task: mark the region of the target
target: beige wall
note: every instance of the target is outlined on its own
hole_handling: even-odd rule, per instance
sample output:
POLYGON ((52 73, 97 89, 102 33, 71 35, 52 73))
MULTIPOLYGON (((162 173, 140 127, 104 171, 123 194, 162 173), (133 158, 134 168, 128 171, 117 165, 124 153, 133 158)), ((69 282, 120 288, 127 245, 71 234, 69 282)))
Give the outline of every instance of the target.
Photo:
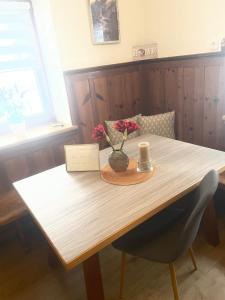
POLYGON ((225 0, 149 0, 148 3, 149 22, 148 27, 148 35, 159 43, 159 56, 163 57, 181 55, 207 52, 219 50, 221 40, 225 35, 225 0))
POLYGON ((121 37, 121 43, 112 45, 93 45, 91 39, 88 9, 88 0, 50 0, 54 26, 63 70, 88 67, 100 65, 124 62, 132 60, 132 46, 135 45, 148 43, 152 41, 158 41, 160 57, 181 55, 215 51, 219 49, 220 41, 225 35, 225 0, 118 0, 121 37))
POLYGON ((146 9, 148 0, 118 0, 121 41, 119 44, 107 45, 93 45, 91 39, 89 18, 88 9, 88 0, 50 0, 51 7, 58 45, 60 50, 60 54, 62 65, 64 70, 116 63, 124 62, 132 60, 132 45, 147 43, 152 40, 146 35, 147 27, 146 21, 148 18, 146 9))

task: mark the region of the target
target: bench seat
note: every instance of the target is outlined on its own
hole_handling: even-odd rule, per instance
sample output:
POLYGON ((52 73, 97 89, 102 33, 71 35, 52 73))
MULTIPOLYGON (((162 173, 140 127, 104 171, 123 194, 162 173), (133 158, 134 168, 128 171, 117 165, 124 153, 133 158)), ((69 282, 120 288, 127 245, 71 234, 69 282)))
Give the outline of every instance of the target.
POLYGON ((6 225, 14 221, 16 221, 27 214, 29 212, 28 211, 25 205, 20 198, 17 193, 14 189, 11 190, 0 194, 0 226, 6 225))

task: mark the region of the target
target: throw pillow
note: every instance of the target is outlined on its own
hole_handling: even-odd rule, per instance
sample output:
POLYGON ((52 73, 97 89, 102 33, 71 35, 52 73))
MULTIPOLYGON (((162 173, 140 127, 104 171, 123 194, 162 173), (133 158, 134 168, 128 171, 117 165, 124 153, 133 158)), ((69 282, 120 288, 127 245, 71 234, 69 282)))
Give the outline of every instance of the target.
POLYGON ((170 138, 175 139, 174 127, 175 117, 175 113, 174 111, 166 113, 149 116, 139 116, 138 118, 138 122, 140 126, 140 133, 141 135, 146 134, 152 134, 170 138))

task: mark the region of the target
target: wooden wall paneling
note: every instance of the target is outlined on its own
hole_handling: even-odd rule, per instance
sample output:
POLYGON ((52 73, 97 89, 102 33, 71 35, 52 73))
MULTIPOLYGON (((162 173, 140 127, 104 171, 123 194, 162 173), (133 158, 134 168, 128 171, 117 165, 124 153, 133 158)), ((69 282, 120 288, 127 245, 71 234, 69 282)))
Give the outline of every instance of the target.
POLYGON ((204 91, 204 108, 203 131, 203 145, 209 147, 214 148, 218 148, 217 141, 217 131, 216 133, 217 126, 217 122, 216 118, 218 117, 219 109, 221 108, 222 102, 218 94, 220 74, 220 65, 211 66, 205 65, 204 76, 205 74, 204 91))
POLYGON ((145 65, 141 65, 140 68, 140 73, 139 73, 141 78, 141 82, 142 94, 144 104, 143 107, 143 115, 145 115, 149 114, 150 109, 149 107, 149 103, 148 86, 147 76, 148 74, 147 69, 145 65))
POLYGON ((64 145, 66 145, 79 144, 80 142, 79 136, 76 136, 72 137, 68 137, 62 141, 58 142, 53 144, 52 149, 53 147, 54 159, 55 165, 57 166, 62 164, 65 163, 65 158, 64 145))
POLYGON ((176 137, 181 140, 183 140, 183 68, 181 67, 173 67, 171 64, 171 67, 166 68, 164 72, 164 87, 165 107, 165 111, 170 111, 174 110, 176 113, 176 122, 175 126, 176 132, 176 137))
POLYGON ((76 103, 72 104, 75 105, 78 111, 79 117, 78 124, 83 140, 84 143, 89 143, 93 142, 92 137, 91 138, 92 131, 96 123, 95 121, 96 119, 95 112, 93 109, 93 101, 91 92, 89 79, 83 78, 78 78, 76 81, 75 77, 76 78, 75 76, 73 82, 73 87, 74 95, 76 103))
POLYGON ((141 70, 137 69, 130 72, 128 72, 124 74, 125 78, 125 90, 126 94, 127 112, 127 116, 133 116, 142 113, 144 113, 144 101, 142 91, 142 85, 140 71, 141 70))
POLYGON ((110 111, 109 98, 108 90, 107 77, 105 76, 101 76, 91 79, 92 93, 92 95, 94 106, 96 117, 96 126, 97 124, 98 123, 102 123, 106 120, 112 119, 112 115, 110 111))
POLYGON ((127 117, 127 111, 126 113, 127 106, 126 106, 125 85, 125 78, 123 73, 120 73, 116 74, 109 74, 107 78, 108 91, 109 95, 109 107, 111 114, 111 119, 113 120, 122 119, 127 117))
MULTIPOLYGON (((79 115, 77 119, 78 124, 82 124, 81 129, 84 136, 84 142, 90 142, 90 133, 96 122, 101 122, 107 119, 115 120, 125 118, 140 112, 144 114, 155 114, 173 110, 176 110, 176 132, 177 138, 183 140, 193 143, 221 149, 225 149, 225 143, 223 138, 225 128, 224 123, 220 121, 224 111, 223 103, 225 103, 224 96, 224 70, 225 60, 224 55, 216 53, 193 56, 169 58, 127 63, 118 65, 114 65, 75 71, 67 72, 66 75, 72 83, 72 91, 71 95, 73 108, 77 106, 76 111, 79 115), (83 99, 88 93, 91 94, 92 103, 87 103, 83 106, 83 99), (102 98, 107 100, 96 100, 96 93, 102 98), (140 103, 137 99, 141 99, 140 103)), ((73 120, 77 120, 74 116, 73 120)))
POLYGON ((222 121, 222 117, 225 113, 225 109, 224 104, 225 103, 224 90, 225 83, 224 76, 224 66, 218 65, 205 65, 205 73, 204 96, 204 102, 203 137, 203 144, 208 147, 219 149, 223 148, 224 144, 223 139, 224 141, 224 122, 222 121))
POLYGON ((53 144, 54 153, 55 165, 57 166, 62 164, 65 163, 65 158, 64 145, 70 145, 74 144, 74 141, 72 140, 68 140, 67 142, 63 143, 58 143, 54 145, 53 144))
POLYGON ((64 149, 64 145, 67 145, 78 144, 78 143, 74 137, 68 137, 58 141, 54 142, 52 145, 52 151, 54 156, 54 160, 55 166, 61 165, 61 164, 65 163, 65 156, 64 149))
POLYGON ((203 108, 203 98, 204 76, 204 66, 197 66, 191 65, 193 66, 185 66, 183 70, 183 109, 184 113, 183 114, 183 139, 184 141, 200 145, 202 145, 203 108))
POLYGON ((144 69, 144 65, 140 65, 139 68, 140 85, 141 91, 140 96, 141 94, 142 104, 142 113, 143 115, 147 115, 149 112, 148 97, 148 95, 147 90, 148 92, 147 86, 148 88, 146 77, 147 72, 145 67, 144 69))
POLYGON ((4 167, 6 171, 7 177, 9 182, 12 183, 18 180, 20 180, 31 175, 31 169, 29 165, 28 164, 27 158, 25 154, 20 154, 20 155, 9 159, 4 162, 4 167))
POLYGON ((216 116, 217 127, 216 144, 218 145, 218 149, 224 151, 225 151, 225 123, 222 119, 225 114, 225 64, 224 64, 220 66, 220 74, 219 83, 218 94, 219 104, 217 107, 217 118, 216 116))
POLYGON ((12 182, 13 182, 46 170, 64 162, 64 151, 62 148, 64 144, 69 143, 69 144, 79 142, 79 135, 76 127, 71 127, 51 135, 44 136, 27 141, 8 145, 8 147, 1 148, 0 155, 0 211, 2 212, 1 217, 1 225, 4 225, 19 219, 27 213, 26 209, 21 201, 13 190, 12 182))
POLYGON ((204 105, 203 134, 203 145, 209 147, 216 147, 216 131, 215 133, 216 126, 216 122, 215 117, 216 119, 217 105, 217 101, 215 101, 215 98, 218 98, 217 91, 219 86, 218 82, 219 78, 219 74, 220 70, 219 66, 208 66, 206 65, 204 69, 205 82, 204 83, 204 105))
POLYGON ((139 113, 139 109, 140 95, 140 89, 139 80, 140 78, 135 77, 135 72, 125 72, 124 75, 125 102, 124 109, 124 116, 126 117, 130 117, 135 115, 139 113))
POLYGON ((152 67, 150 65, 145 68, 143 72, 145 77, 146 85, 145 87, 146 89, 147 114, 154 114, 163 113, 165 110, 164 92, 163 83, 164 69, 159 67, 161 66, 160 65, 152 67))
POLYGON ((0 162, 0 193, 4 192, 10 189, 11 188, 11 184, 9 183, 7 173, 5 167, 4 162, 0 162))
POLYGON ((40 172, 42 172, 55 166, 54 155, 51 146, 47 146, 43 147, 41 149, 35 150, 27 154, 28 159, 29 159, 28 163, 31 169, 31 175, 36 174, 40 172))
POLYGON ((18 144, 12 145, 5 149, 2 149, 0 155, 0 192, 6 191, 12 188, 11 183, 15 181, 20 180, 24 178, 53 167, 60 163, 64 163, 64 153, 63 156, 60 152, 64 151, 62 145, 69 143, 80 143, 79 133, 76 129, 72 129, 65 132, 62 132, 55 135, 45 137, 38 139, 22 144, 18 144))

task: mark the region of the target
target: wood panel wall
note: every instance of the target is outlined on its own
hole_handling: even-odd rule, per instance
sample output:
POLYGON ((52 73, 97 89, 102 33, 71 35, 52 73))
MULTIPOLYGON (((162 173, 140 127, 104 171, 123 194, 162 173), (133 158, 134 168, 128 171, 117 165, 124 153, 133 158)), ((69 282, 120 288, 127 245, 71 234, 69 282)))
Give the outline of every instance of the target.
POLYGON ((95 72, 74 73, 72 72, 65 76, 69 98, 72 119, 73 123, 78 125, 83 138, 83 142, 87 143, 92 142, 91 133, 94 126, 107 120, 112 120, 126 118, 141 113, 145 113, 144 104, 145 97, 144 92, 144 83, 141 76, 140 66, 127 66, 125 67, 114 68, 95 72))
POLYGON ((72 118, 74 123, 79 125, 85 143, 91 142, 91 132, 93 127, 104 120, 114 120, 129 117, 141 113, 147 115, 176 110, 176 133, 178 139, 188 142, 218 149, 225 150, 225 127, 222 117, 225 113, 225 58, 223 54, 205 54, 181 57, 151 60, 139 62, 136 62, 78 71, 72 71, 65 73, 65 77, 69 98, 72 118))
POLYGON ((72 144, 79 143, 79 134, 77 129, 71 129, 70 131, 50 136, 44 137, 28 142, 24 144, 19 144, 15 146, 10 146, 0 150, 0 201, 1 199, 1 193, 4 193, 12 188, 12 184, 13 182, 38 173, 64 163, 65 162, 64 153, 64 144, 72 144))

